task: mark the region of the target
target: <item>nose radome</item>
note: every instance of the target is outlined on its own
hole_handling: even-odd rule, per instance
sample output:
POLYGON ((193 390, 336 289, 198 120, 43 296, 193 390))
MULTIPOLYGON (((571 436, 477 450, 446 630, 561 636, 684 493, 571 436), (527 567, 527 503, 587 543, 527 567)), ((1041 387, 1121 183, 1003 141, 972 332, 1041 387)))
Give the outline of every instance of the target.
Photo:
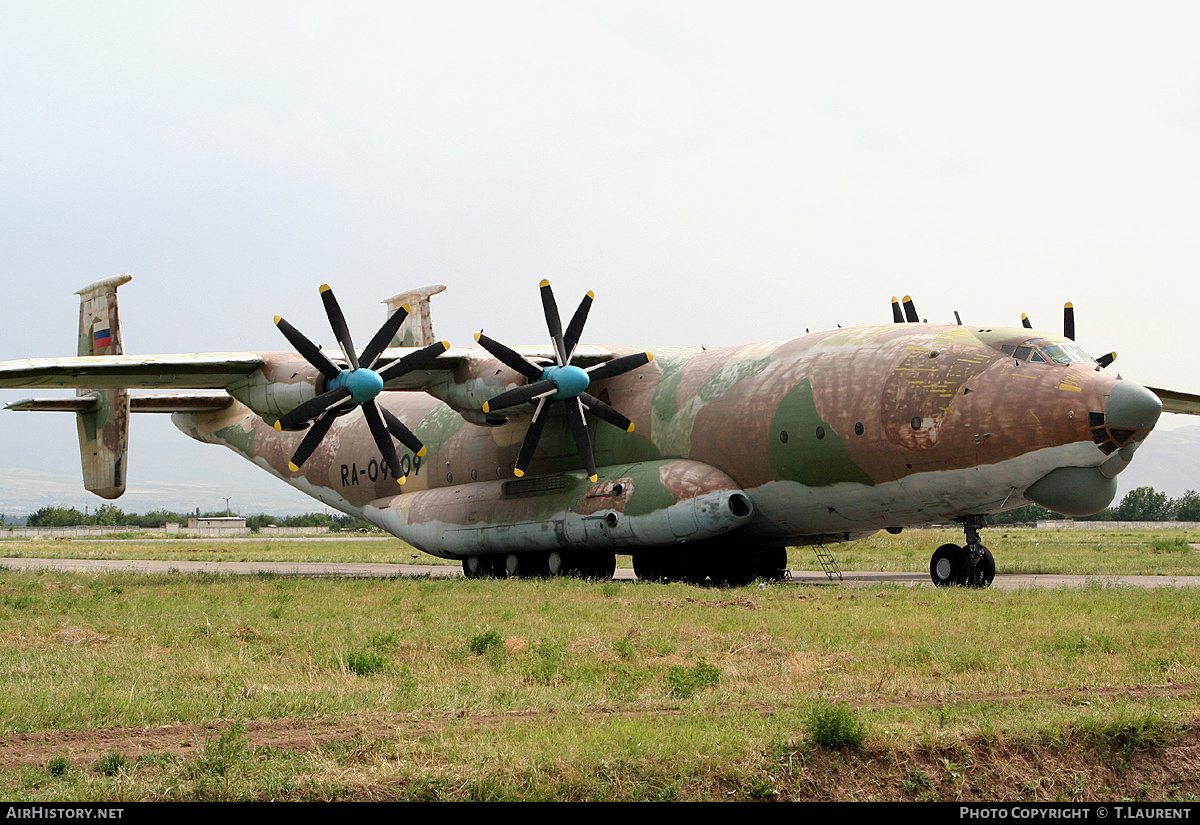
POLYGON ((1104 414, 1105 424, 1110 428, 1126 430, 1148 430, 1154 427, 1162 411, 1162 402, 1154 393, 1141 385, 1127 380, 1121 380, 1113 388, 1106 402, 1104 414))

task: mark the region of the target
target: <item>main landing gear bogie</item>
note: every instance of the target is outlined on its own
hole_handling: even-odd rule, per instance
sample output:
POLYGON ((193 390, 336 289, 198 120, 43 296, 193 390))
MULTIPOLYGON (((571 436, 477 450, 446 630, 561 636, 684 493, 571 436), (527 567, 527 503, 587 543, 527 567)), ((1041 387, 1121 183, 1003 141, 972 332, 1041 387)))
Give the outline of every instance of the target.
POLYGON ((967 539, 967 545, 944 544, 935 551, 930 561, 930 576, 935 585, 941 587, 953 586, 983 588, 990 586, 994 579, 996 571, 994 558, 991 552, 979 539, 978 528, 984 526, 983 518, 970 518, 963 523, 967 539))
POLYGON ((611 579, 615 572, 616 561, 614 552, 556 550, 548 552, 525 552, 502 555, 472 555, 462 559, 463 573, 468 578, 546 578, 564 576, 599 579, 611 579))

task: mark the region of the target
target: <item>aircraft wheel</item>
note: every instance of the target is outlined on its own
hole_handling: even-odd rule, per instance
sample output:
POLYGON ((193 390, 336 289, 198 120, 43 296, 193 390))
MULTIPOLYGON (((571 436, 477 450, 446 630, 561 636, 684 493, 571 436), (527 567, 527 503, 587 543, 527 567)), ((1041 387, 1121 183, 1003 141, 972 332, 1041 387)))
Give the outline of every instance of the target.
POLYGON ((509 577, 520 578, 534 578, 548 575, 548 553, 524 552, 522 553, 509 553, 505 558, 504 569, 509 577))
POLYGON ((787 547, 769 547, 763 549, 759 554, 757 576, 769 581, 782 581, 787 573, 787 547))
POLYGON ((750 584, 758 577, 759 563, 761 552, 758 548, 728 545, 710 552, 708 562, 709 576, 714 586, 733 587, 742 587, 750 584))
POLYGON ((657 555, 650 550, 632 553, 632 561, 635 575, 638 580, 660 582, 664 580, 657 555))
POLYGON ((979 588, 985 588, 990 586, 994 579, 996 571, 994 558, 990 550, 983 546, 983 554, 969 576, 968 586, 979 588))
POLYGON ((653 549, 634 553, 632 557, 635 574, 639 580, 663 583, 681 580, 684 576, 682 557, 678 550, 671 548, 653 549))
POLYGON ((615 552, 599 552, 581 552, 577 554, 573 569, 573 574, 584 578, 602 580, 612 580, 616 567, 615 552))
POLYGON ((971 570, 970 560, 966 548, 953 544, 944 544, 937 549, 931 558, 930 569, 931 580, 939 587, 952 586, 962 586, 967 584, 971 570))
POLYGON ((462 559, 462 567, 464 576, 468 578, 483 578, 495 575, 495 566, 492 559, 476 555, 471 555, 462 559))
POLYGON ((570 574, 572 569, 571 556, 567 551, 561 551, 555 550, 549 552, 546 557, 546 572, 548 576, 553 577, 570 574))

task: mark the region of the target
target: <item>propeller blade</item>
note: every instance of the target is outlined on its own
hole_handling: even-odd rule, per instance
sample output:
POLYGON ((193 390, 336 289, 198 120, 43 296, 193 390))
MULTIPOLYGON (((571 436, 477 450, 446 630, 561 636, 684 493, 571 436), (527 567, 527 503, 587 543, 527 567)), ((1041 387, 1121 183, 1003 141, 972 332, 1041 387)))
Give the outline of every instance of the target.
POLYGON ((301 404, 277 420, 275 426, 276 430, 290 429, 303 422, 317 417, 328 411, 351 395, 351 390, 347 387, 341 387, 317 396, 301 404))
POLYGON ((581 393, 578 397, 582 402, 585 408, 602 420, 627 432, 633 432, 634 426, 632 421, 601 400, 587 393, 581 393))
POLYGON ((1072 303, 1067 302, 1064 307, 1064 337, 1074 341, 1075 339, 1075 323, 1073 307, 1072 303))
POLYGON ((314 344, 294 327, 280 316, 276 315, 274 319, 276 325, 300 355, 322 374, 328 381, 337 377, 341 370, 314 344))
POLYGON ((309 457, 327 433, 336 417, 335 413, 327 412, 319 417, 308 430, 291 459, 289 469, 296 473, 309 457))
POLYGON ((914 304, 910 296, 905 296, 903 303, 906 319, 909 322, 915 323, 919 321, 919 317, 914 304))
POLYGON ((1117 354, 1116 352, 1110 352, 1099 357, 1097 361, 1102 368, 1106 368, 1116 360, 1117 354))
POLYGON ((373 400, 368 400, 361 405, 370 430, 381 455, 393 477, 400 484, 405 484, 406 478, 402 472, 398 456, 387 427, 380 414, 379 409, 373 400))
POLYGON ((492 339, 480 332, 475 335, 475 340, 488 352, 507 366, 521 374, 531 381, 541 380, 542 369, 531 363, 513 350, 501 343, 492 339))
POLYGON ((540 286, 541 298, 543 305, 547 326, 556 350, 556 365, 561 366, 566 365, 566 349, 562 330, 561 321, 556 302, 548 280, 542 280, 540 286))
POLYGON ((332 329, 345 357, 352 369, 357 370, 359 365, 347 324, 339 305, 330 287, 326 284, 320 287, 321 296, 332 329))
POLYGON ((392 435, 417 456, 423 456, 427 453, 425 446, 415 434, 385 407, 379 407, 389 431, 392 435))
POLYGON ((491 399, 483 405, 483 412, 492 412, 514 406, 553 394, 558 390, 557 384, 549 379, 543 379, 504 392, 491 399))
POLYGON ((893 319, 894 323, 900 324, 904 322, 904 318, 899 299, 894 295, 891 300, 893 319))
POLYGON ((536 448, 548 416, 543 414, 548 401, 543 397, 539 402, 524 438, 514 469, 514 473, 517 477, 521 477, 525 474, 536 448))
POLYGON ((1022 326, 1027 329, 1032 329, 1032 325, 1026 314, 1023 312, 1021 318, 1022 322, 1022 326))
POLYGON ((581 399, 576 398, 566 403, 568 418, 577 449, 581 458, 590 481, 596 482, 598 477, 581 399))
POLYGON ((406 303, 390 316, 380 328, 364 350, 361 359, 362 364, 368 368, 373 368, 375 362, 381 353, 389 344, 396 334, 400 326, 408 316, 410 307, 406 303))
POLYGON ((642 352, 616 358, 589 368, 585 371, 588 375, 590 381, 595 381, 619 375, 637 368, 646 364, 653 360, 653 355, 648 352, 642 352))
POLYGON ((565 364, 569 362, 577 346, 591 306, 594 299, 594 293, 590 290, 584 297, 568 325, 564 338, 565 346, 565 364))
POLYGON ((398 378, 433 361, 436 357, 449 349, 449 342, 441 341, 430 345, 397 359, 378 371, 378 375, 385 381, 398 378))

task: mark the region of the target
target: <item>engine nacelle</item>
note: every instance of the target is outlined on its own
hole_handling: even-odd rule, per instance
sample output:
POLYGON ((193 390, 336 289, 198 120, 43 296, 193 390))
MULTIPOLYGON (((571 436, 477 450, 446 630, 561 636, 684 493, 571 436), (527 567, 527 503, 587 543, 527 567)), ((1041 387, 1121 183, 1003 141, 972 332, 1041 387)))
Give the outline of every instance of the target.
POLYGON ((323 391, 324 377, 296 353, 270 353, 265 356, 263 366, 238 382, 227 387, 228 393, 267 421, 273 422, 299 405, 317 396, 323 391))

